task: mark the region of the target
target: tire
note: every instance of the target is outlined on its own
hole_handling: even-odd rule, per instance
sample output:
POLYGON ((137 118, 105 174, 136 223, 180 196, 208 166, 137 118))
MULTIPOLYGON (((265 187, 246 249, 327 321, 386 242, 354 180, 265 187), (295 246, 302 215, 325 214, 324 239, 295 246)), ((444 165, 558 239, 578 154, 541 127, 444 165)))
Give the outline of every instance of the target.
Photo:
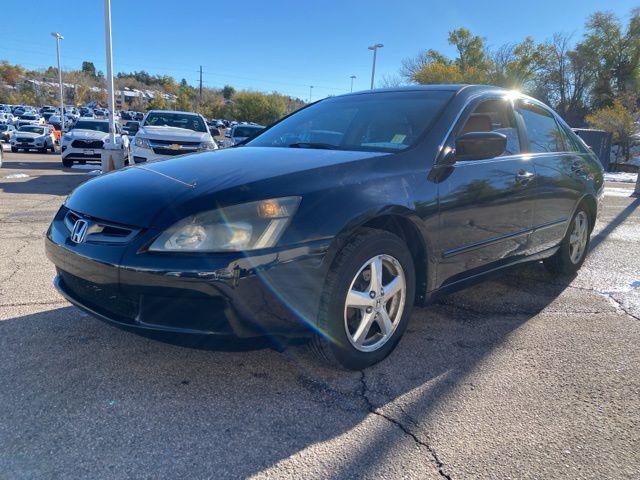
POLYGON ((39 149, 39 153, 41 153, 46 154, 47 152, 47 147, 42 147, 44 148, 39 149))
POLYGON ((385 231, 362 228, 338 253, 328 273, 320 304, 318 319, 318 333, 312 338, 310 348, 324 362, 334 367, 355 370, 363 369, 381 361, 395 348, 407 327, 414 301, 415 291, 415 271, 412 257, 405 243, 397 236, 385 231), (383 268, 382 285, 387 286, 399 279, 404 280, 404 288, 393 294, 384 291, 381 298, 379 292, 372 292, 375 286, 372 282, 373 263, 383 268), (347 306, 347 293, 353 290, 357 293, 356 301, 368 306, 351 308, 347 306), (361 329, 365 333, 358 334, 361 329), (367 324, 371 326, 362 328, 367 324))
POLYGON ((11 152, 16 153, 18 152, 18 148, 12 146, 11 148, 11 152))
POLYGON ((62 162, 63 166, 67 168, 71 168, 73 165, 74 161, 71 159, 66 158, 62 158, 62 162))
POLYGON ((580 269, 588 253, 591 233, 592 221, 590 214, 583 204, 581 204, 572 218, 566 234, 561 243, 559 248, 555 254, 543 261, 546 268, 552 273, 556 275, 573 275, 580 269))

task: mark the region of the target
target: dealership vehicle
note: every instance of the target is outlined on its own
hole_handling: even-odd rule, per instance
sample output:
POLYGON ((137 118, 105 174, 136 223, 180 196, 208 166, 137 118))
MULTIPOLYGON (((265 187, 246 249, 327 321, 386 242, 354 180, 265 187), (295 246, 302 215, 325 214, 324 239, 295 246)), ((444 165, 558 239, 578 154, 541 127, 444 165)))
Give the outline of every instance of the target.
POLYGON ((173 156, 208 150, 214 150, 218 148, 211 135, 203 117, 196 113, 177 111, 153 110, 148 112, 142 124, 136 134, 132 147, 132 155, 134 162, 138 163, 157 160, 173 156))
POLYGON ((128 136, 132 138, 136 134, 139 129, 140 125, 140 122, 132 120, 126 122, 124 126, 122 128, 123 132, 127 134, 128 136))
POLYGON ((258 125, 239 124, 232 127, 225 132, 225 136, 224 147, 230 147, 236 145, 258 135, 266 127, 258 125))
MULTIPOLYGON (((59 129, 61 128, 61 118, 59 114, 54 114, 49 117, 47 123, 53 126, 54 128, 59 129)), ((69 115, 65 115, 65 129, 73 128, 72 127, 76 120, 75 118, 69 115)))
POLYGON ((84 182, 69 196, 56 215, 46 235, 46 252, 57 268, 56 286, 70 301, 98 317, 132 329, 248 336, 269 334, 311 336, 313 349, 324 361, 358 370, 380 361, 391 352, 406 329, 412 307, 503 268, 527 261, 542 260, 552 273, 575 273, 584 261, 604 189, 603 170, 594 154, 550 108, 530 97, 490 86, 430 85, 350 94, 319 100, 273 125, 242 146, 122 170, 84 182))
POLYGON ((14 124, 18 129, 23 126, 30 125, 44 125, 44 120, 39 114, 29 113, 24 113, 18 116, 17 120, 14 120, 14 124))
MULTIPOLYGON (((61 142, 61 150, 62 162, 65 167, 71 167, 75 161, 86 163, 86 161, 101 161, 101 156, 105 141, 109 138, 109 122, 106 120, 101 120, 81 117, 77 121, 62 137, 61 142)), ((116 123, 116 144, 120 146, 124 151, 124 158, 128 160, 130 146, 128 136, 122 133, 120 125, 116 123)))
MULTIPOLYGON (((2 167, 4 158, 4 152, 2 148, 1 148, 0 149, 0 168, 2 167)), ((1 146, 0 144, 0 148, 1 146)))
POLYGON ((11 113, 7 113, 3 112, 4 113, 0 113, 0 125, 7 124, 13 125, 15 123, 15 119, 13 115, 11 113))
POLYGON ((4 141, 5 142, 10 142, 10 140, 16 130, 16 128, 11 124, 0 124, 0 140, 4 141))
POLYGON ((51 131, 47 126, 41 125, 25 125, 20 127, 11 137, 10 142, 12 152, 35 150, 45 153, 49 150, 55 153, 55 146, 54 137, 51 131))

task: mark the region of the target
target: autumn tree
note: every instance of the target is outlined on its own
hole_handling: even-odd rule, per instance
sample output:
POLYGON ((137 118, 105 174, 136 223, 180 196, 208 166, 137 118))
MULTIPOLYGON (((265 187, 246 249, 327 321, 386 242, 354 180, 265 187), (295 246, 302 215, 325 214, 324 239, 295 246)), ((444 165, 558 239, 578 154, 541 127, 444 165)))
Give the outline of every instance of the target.
POLYGON ((623 158, 627 161, 630 159, 630 149, 632 141, 632 136, 635 132, 634 120, 632 112, 626 107, 620 99, 616 99, 611 106, 602 107, 586 117, 586 120, 591 127, 612 133, 612 142, 618 144, 621 148, 623 158))

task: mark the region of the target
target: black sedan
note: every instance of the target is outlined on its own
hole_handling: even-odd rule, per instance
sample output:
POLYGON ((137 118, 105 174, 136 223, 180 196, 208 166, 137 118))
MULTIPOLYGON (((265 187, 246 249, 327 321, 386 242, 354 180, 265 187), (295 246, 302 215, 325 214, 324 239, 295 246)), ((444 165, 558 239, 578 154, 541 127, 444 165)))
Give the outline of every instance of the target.
POLYGON ((525 261, 542 260, 553 273, 570 274, 577 271, 585 259, 603 191, 603 171, 594 155, 554 112, 535 99, 493 87, 448 85, 373 91, 328 98, 295 112, 240 147, 173 158, 104 175, 77 187, 55 216, 46 236, 46 252, 57 268, 56 287, 73 303, 100 318, 130 328, 248 337, 266 335, 310 336, 313 350, 331 364, 358 370, 381 360, 391 352, 405 331, 413 305, 424 305, 437 295, 456 289, 489 273, 525 261))

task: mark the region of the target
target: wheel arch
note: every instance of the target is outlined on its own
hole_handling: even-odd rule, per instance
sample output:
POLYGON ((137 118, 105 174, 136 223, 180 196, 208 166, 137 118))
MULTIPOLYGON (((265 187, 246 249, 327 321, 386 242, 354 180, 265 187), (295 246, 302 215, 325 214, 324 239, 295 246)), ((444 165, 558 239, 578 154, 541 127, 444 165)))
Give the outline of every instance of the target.
POLYGON ((425 302, 427 292, 435 282, 433 275, 435 268, 431 268, 435 260, 432 255, 433 251, 431 238, 425 232, 422 220, 411 210, 405 207, 389 207, 374 214, 368 215, 352 221, 337 235, 328 250, 329 255, 328 268, 332 264, 337 254, 343 247, 360 229, 367 228, 381 230, 391 233, 401 238, 406 244, 412 256, 414 262, 416 281, 416 304, 421 304, 425 302))

